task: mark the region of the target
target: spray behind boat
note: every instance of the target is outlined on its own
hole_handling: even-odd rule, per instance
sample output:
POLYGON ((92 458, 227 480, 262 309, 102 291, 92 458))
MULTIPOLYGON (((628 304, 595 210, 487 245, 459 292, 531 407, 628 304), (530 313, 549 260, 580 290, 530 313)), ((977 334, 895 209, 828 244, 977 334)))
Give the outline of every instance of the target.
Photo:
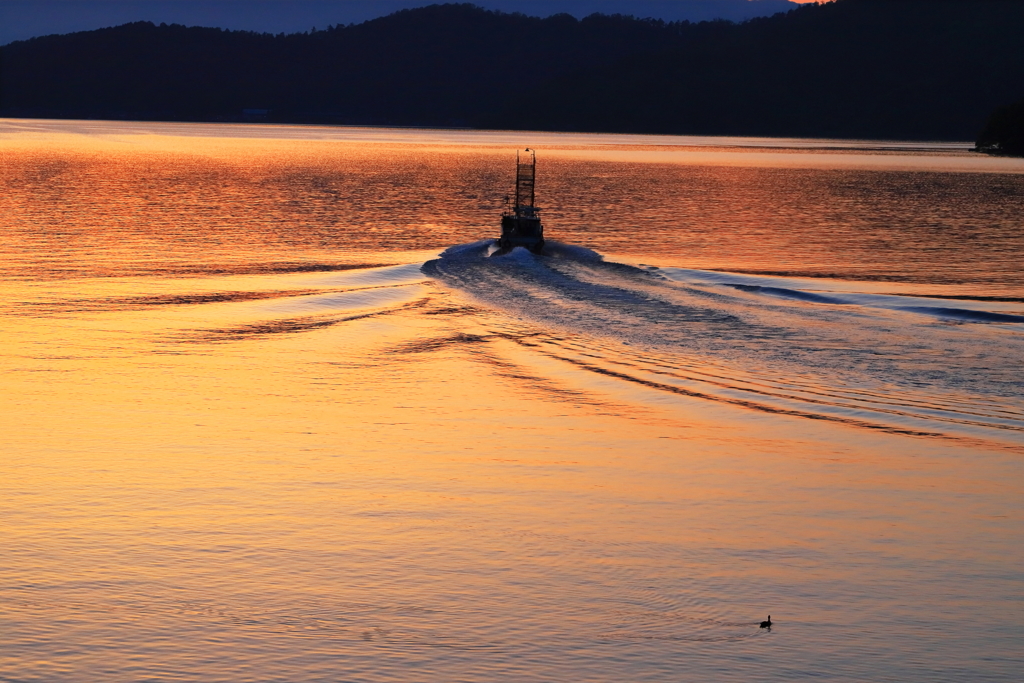
POLYGON ((535 253, 540 253, 544 245, 543 229, 538 208, 534 206, 536 161, 535 151, 528 148, 523 151, 531 155, 524 159, 517 150, 516 165, 516 182, 514 196, 506 196, 504 209, 501 220, 501 235, 497 242, 501 251, 508 251, 520 245, 535 253))

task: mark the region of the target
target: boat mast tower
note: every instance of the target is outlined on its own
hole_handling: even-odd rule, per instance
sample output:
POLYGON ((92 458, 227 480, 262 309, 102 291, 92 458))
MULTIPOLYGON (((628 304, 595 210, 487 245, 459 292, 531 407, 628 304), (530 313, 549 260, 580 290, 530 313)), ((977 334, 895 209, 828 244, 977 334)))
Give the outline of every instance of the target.
POLYGON ((522 160, 519 152, 517 149, 517 166, 515 206, 517 216, 524 209, 529 209, 529 216, 535 212, 535 181, 536 159, 535 151, 528 148, 524 151, 531 153, 530 161, 522 160))

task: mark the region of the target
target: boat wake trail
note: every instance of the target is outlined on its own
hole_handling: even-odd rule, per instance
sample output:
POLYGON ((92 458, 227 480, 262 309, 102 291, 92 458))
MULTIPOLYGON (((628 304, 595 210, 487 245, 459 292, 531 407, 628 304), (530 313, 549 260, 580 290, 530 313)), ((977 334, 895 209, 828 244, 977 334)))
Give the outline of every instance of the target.
POLYGON ((754 409, 844 422, 891 431, 924 435, 958 435, 1024 442, 1024 385, 1018 368, 1024 359, 1024 305, 958 298, 954 307, 949 300, 858 291, 856 283, 794 279, 612 263, 588 249, 550 242, 539 256, 521 248, 499 255, 492 239, 451 248, 421 268, 427 275, 517 319, 557 331, 536 348, 583 369, 666 392, 740 405, 754 409))

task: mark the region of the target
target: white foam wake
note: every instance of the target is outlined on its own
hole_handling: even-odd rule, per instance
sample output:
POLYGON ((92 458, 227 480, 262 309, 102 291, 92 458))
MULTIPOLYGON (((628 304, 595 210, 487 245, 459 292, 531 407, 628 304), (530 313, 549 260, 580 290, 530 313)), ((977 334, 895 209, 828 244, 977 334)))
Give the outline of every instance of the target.
POLYGON ((681 269, 660 269, 604 261, 595 251, 551 242, 539 256, 520 248, 499 256, 491 239, 451 248, 422 267, 424 273, 516 318, 574 335, 574 349, 583 343, 589 360, 575 362, 654 387, 787 412, 880 423, 911 431, 936 431, 951 425, 1024 433, 1024 384, 1018 369, 1024 361, 1024 315, 1010 304, 975 301, 950 301, 856 291, 856 284, 763 277, 681 269))

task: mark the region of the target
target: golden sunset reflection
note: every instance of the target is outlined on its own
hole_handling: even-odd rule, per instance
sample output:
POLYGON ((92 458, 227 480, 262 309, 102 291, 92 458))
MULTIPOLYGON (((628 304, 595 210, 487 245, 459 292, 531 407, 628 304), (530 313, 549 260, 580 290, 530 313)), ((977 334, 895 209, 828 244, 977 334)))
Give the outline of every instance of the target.
POLYGON ((0 133, 3 351, 0 355, 5 451, 0 462, 3 620, 11 654, 0 658, 0 679, 17 667, 25 681, 77 673, 84 680, 287 680, 301 670, 306 680, 681 680, 748 679, 760 670, 828 666, 850 680, 895 680, 902 673, 965 671, 987 656, 991 673, 1009 673, 1020 628, 1024 415, 1019 390, 1024 285, 1019 269, 1024 173, 967 171, 946 151, 905 153, 913 161, 887 169, 881 153, 862 168, 834 151, 800 167, 786 165, 800 152, 704 150, 684 164, 653 151, 538 149, 538 190, 551 238, 603 253, 602 261, 567 246, 553 256, 490 261, 443 249, 493 237, 510 172, 510 145, 296 139, 91 131, 53 122, 51 131, 0 133), (785 156, 774 166, 727 162, 728 154, 785 156), (771 633, 757 627, 769 612, 777 623, 771 633), (726 671, 715 669, 725 652, 736 662, 726 671), (135 663, 112 674, 111 659, 135 663))

